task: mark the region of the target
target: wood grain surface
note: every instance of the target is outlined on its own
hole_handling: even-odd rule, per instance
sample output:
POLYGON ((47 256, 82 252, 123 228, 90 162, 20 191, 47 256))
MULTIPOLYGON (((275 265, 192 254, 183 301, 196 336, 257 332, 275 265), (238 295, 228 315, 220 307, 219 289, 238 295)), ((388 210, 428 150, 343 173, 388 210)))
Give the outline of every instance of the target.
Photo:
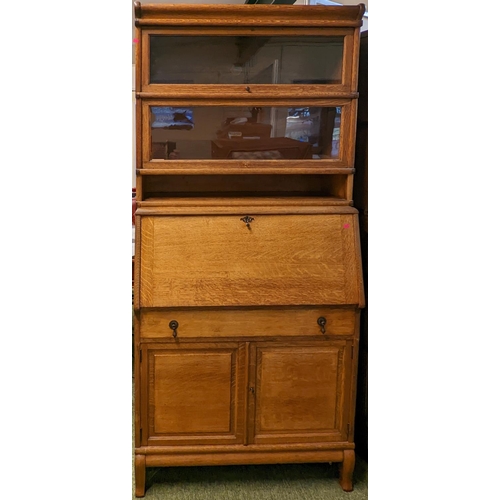
POLYGON ((180 5, 144 4, 135 1, 137 5, 135 11, 135 21, 137 26, 180 26, 184 27, 195 26, 248 26, 252 27, 265 26, 281 27, 292 26, 299 26, 310 27, 314 26, 329 27, 359 27, 362 23, 362 18, 366 7, 362 4, 354 6, 316 6, 312 9, 307 6, 283 5, 226 5, 222 4, 208 5, 180 5))
POLYGON ((310 344, 298 341, 280 344, 260 342, 252 343, 250 365, 255 371, 250 373, 250 384, 256 386, 252 395, 255 399, 255 412, 250 424, 253 433, 250 438, 250 442, 258 444, 303 442, 322 442, 345 441, 347 436, 345 404, 348 398, 345 381, 348 377, 346 359, 347 341, 325 342, 310 344))
POLYGON ((352 252, 355 238, 353 215, 290 216, 256 216, 248 229, 239 216, 185 217, 142 217, 141 294, 141 306, 147 307, 282 305, 314 305, 357 304, 359 300, 357 254, 352 252))
POLYGON ((177 333, 178 339, 191 338, 216 338, 278 336, 303 336, 307 337, 340 336, 350 336, 355 334, 356 312, 354 308, 350 309, 307 307, 294 308, 282 307, 283 308, 233 309, 203 309, 143 310, 141 314, 141 325, 140 334, 142 339, 159 339, 172 337, 172 331, 168 326, 171 320, 175 320, 180 324, 177 333), (322 333, 317 321, 321 317, 326 318, 325 334, 322 333))
POLYGON ((242 443, 243 429, 243 416, 244 348, 236 343, 201 343, 185 345, 150 345, 147 350, 148 354, 148 443, 179 444, 230 444, 242 443))
MULTIPOLYGON (((354 420, 361 309, 365 301, 360 249, 358 211, 352 207, 358 90, 359 36, 365 5, 328 7, 257 5, 164 5, 136 3, 136 139, 137 195, 134 309, 135 449, 136 496, 145 496, 146 467, 311 462, 341 462, 340 485, 346 491, 351 491, 354 465, 354 420), (152 159, 151 106, 300 107, 340 107, 339 156, 331 159, 251 160, 170 160, 152 159), (151 84, 150 43, 152 35, 241 37, 304 36, 343 37, 342 65, 335 77, 337 83, 265 84, 196 84, 151 84), (317 318, 327 319, 323 334, 317 318), (179 322, 174 336, 170 321, 179 322)), ((326 119, 321 130, 331 138, 333 124, 326 119)))

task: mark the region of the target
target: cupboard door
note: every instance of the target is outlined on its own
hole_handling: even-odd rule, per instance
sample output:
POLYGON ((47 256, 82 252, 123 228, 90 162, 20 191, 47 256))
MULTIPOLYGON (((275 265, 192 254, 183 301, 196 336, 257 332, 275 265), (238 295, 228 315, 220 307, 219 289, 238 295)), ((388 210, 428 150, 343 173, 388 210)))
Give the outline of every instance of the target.
POLYGON ((314 343, 295 342, 281 345, 269 343, 256 343, 251 347, 249 401, 251 436, 250 441, 256 444, 304 442, 331 442, 347 440, 347 428, 350 404, 351 370, 351 342, 343 341, 318 341, 314 343))
POLYGON ((184 345, 178 343, 170 345, 147 345, 142 348, 146 351, 146 362, 143 367, 143 393, 148 394, 144 400, 143 415, 147 424, 147 445, 202 444, 237 444, 243 441, 243 426, 244 348, 235 343, 201 343, 184 345))

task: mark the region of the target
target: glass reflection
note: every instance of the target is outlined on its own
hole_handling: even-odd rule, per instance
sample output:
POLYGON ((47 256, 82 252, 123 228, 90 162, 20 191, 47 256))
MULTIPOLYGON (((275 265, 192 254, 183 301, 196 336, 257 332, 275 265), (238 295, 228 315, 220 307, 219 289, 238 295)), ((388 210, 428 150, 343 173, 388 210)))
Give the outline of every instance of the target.
POLYGON ((339 158, 341 114, 341 107, 211 107, 205 106, 191 107, 151 106, 151 159, 254 159, 316 159, 339 158))
POLYGON ((341 83, 343 51, 343 37, 309 37, 217 36, 205 36, 197 37, 152 35, 150 39, 150 82, 156 84, 328 84, 341 83))

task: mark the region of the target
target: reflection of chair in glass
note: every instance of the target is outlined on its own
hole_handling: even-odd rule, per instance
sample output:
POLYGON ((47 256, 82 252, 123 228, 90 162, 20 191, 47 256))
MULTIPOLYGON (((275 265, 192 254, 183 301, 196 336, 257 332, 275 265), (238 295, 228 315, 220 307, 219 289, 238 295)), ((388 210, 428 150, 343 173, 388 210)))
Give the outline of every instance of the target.
POLYGON ((166 153, 166 149, 167 143, 165 142, 152 142, 152 144, 151 155, 152 159, 165 159, 167 158, 166 153))
POLYGON ((284 137, 255 140, 238 140, 232 139, 212 141, 212 158, 237 159, 312 159, 312 149, 311 144, 284 137))
POLYGON ((151 155, 152 159, 178 159, 179 154, 176 148, 176 142, 170 141, 163 142, 152 142, 152 146, 151 155))

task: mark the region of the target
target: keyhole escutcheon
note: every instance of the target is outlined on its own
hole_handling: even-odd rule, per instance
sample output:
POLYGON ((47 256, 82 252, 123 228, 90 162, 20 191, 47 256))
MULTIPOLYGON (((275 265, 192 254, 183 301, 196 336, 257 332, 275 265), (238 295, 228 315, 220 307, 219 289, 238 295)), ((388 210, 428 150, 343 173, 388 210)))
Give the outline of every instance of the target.
POLYGON ((251 229, 250 223, 255 220, 253 217, 247 215, 247 216, 240 218, 240 220, 244 222, 249 230, 251 229))

